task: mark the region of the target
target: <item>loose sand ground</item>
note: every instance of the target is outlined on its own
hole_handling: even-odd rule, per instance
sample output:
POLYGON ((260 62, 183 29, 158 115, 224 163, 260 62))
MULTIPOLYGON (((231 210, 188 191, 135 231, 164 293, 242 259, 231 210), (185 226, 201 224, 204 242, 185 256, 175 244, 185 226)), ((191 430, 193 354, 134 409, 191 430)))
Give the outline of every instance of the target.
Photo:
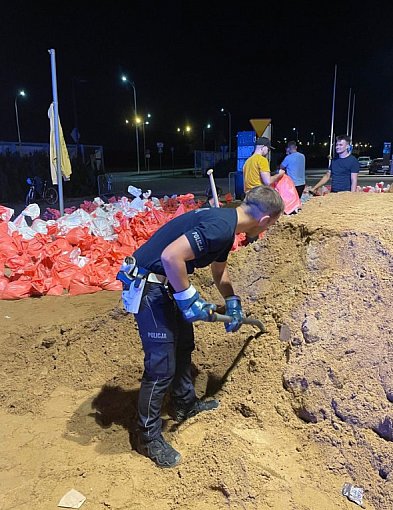
MULTIPOLYGON (((225 509, 322 510, 358 508, 340 493, 346 481, 363 488, 366 509, 391 510, 393 506, 393 363, 392 344, 393 194, 342 193, 309 200, 298 215, 284 217, 261 240, 230 255, 230 272, 247 314, 264 322, 268 331, 261 336, 255 327, 244 325, 238 333, 226 334, 222 324, 196 323, 195 377, 198 394, 218 397, 222 405, 217 411, 198 416, 177 427, 165 412, 165 436, 182 454, 183 462, 174 469, 162 470, 133 450, 137 394, 143 367, 142 351, 134 319, 122 311, 119 292, 102 292, 92 295, 33 298, 0 302, 2 382, 0 392, 1 447, 0 510, 54 510, 62 496, 73 487, 88 497, 82 508, 89 510, 217 510, 225 509)), ((192 279, 205 298, 219 301, 208 270, 201 270, 192 279)))

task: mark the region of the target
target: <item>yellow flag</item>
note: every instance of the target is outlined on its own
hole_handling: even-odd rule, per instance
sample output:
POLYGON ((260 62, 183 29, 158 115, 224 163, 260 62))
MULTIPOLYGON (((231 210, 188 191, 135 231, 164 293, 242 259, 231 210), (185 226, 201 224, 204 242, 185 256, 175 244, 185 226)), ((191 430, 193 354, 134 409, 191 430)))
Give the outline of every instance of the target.
MULTIPOLYGON (((57 179, 56 147, 55 143, 54 114, 54 107, 52 102, 48 111, 48 117, 50 121, 50 166, 52 182, 54 184, 58 184, 57 179)), ((60 161, 61 171, 62 175, 65 180, 69 180, 71 175, 72 171, 70 160, 67 148, 64 138, 62 129, 61 124, 59 118, 59 126, 60 152, 60 161)))

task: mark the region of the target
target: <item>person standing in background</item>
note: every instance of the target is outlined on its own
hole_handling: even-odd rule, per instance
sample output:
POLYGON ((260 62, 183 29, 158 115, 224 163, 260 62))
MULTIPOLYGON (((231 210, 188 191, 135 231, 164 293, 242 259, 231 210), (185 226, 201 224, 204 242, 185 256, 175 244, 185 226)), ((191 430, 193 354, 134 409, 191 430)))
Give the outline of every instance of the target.
POLYGON ((280 165, 280 169, 284 170, 287 174, 293 181, 300 199, 302 195, 305 187, 305 155, 297 151, 297 145, 295 141, 289 141, 286 148, 287 155, 286 156, 280 165))
POLYGON ((245 193, 257 186, 264 185, 268 186, 279 180, 285 172, 281 170, 276 174, 272 176, 270 173, 270 167, 269 162, 266 156, 271 148, 271 143, 269 138, 265 137, 258 137, 255 142, 255 148, 253 153, 245 162, 243 166, 244 190, 245 193))
MULTIPOLYGON (((252 189, 261 185, 269 186, 280 179, 285 174, 284 170, 279 170, 279 172, 272 176, 270 170, 270 165, 269 161, 266 157, 270 149, 273 149, 270 139, 262 136, 257 138, 255 142, 255 148, 253 153, 245 162, 243 166, 243 171, 244 191, 246 194, 252 189)), ((248 244, 256 241, 259 236, 251 236, 246 233, 246 243, 248 244)))
POLYGON ((332 179, 331 192, 335 193, 336 192, 347 191, 356 192, 358 176, 360 169, 359 161, 351 153, 351 140, 349 136, 345 135, 340 135, 336 137, 336 157, 331 160, 330 168, 317 184, 312 187, 310 191, 313 195, 321 186, 326 185, 330 178, 332 179))

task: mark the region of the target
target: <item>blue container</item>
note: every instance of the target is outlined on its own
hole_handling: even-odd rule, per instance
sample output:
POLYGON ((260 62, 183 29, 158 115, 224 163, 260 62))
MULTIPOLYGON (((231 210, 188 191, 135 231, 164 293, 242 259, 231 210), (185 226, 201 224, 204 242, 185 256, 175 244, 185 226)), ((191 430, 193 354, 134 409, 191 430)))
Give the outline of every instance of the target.
POLYGON ((235 198, 238 200, 243 200, 244 196, 244 187, 243 172, 238 170, 235 174, 235 198))
POLYGON ((253 154, 255 147, 254 145, 246 145, 242 146, 238 146, 237 152, 238 158, 247 158, 253 154))
POLYGON ((255 139, 256 139, 256 135, 255 131, 239 131, 237 135, 237 145, 239 146, 250 145, 254 145, 255 139))

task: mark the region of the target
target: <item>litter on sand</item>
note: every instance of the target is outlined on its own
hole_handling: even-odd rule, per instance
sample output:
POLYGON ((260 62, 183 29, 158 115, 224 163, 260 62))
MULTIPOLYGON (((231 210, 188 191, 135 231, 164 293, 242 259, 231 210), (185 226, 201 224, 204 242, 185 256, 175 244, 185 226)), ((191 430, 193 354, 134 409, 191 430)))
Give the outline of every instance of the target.
POLYGON ((75 489, 72 489, 64 495, 59 502, 57 506, 59 507, 68 508, 79 509, 85 501, 86 497, 75 489))
POLYGON ((342 490, 342 494, 348 498, 348 500, 349 500, 363 507, 363 492, 364 492, 362 488, 353 486, 352 484, 346 483, 345 483, 342 490))

